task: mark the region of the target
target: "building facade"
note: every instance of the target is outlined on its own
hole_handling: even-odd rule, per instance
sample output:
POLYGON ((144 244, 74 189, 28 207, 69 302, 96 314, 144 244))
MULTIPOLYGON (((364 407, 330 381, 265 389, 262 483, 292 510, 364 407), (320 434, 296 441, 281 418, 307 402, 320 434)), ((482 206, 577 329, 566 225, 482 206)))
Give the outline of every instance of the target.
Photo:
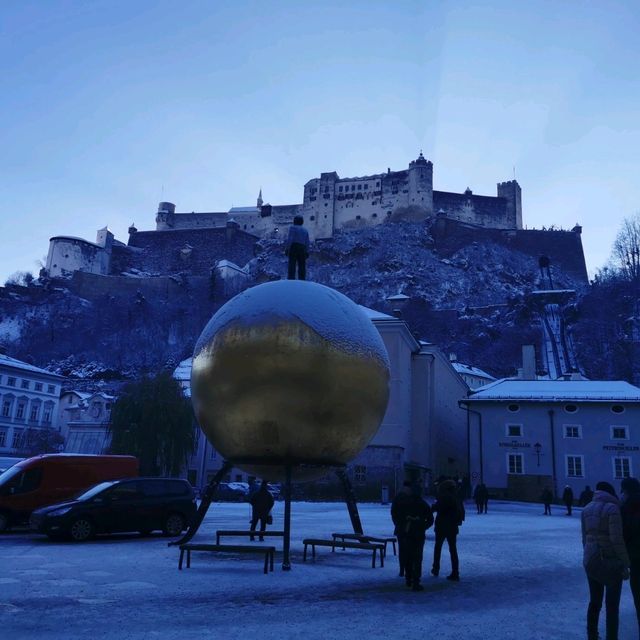
POLYGON ((640 389, 622 381, 558 380, 512 380, 499 380, 476 390, 460 404, 468 410, 469 427, 470 473, 472 483, 485 482, 492 495, 513 499, 538 500, 544 488, 549 487, 557 499, 566 485, 570 486, 577 497, 587 484, 593 488, 598 481, 605 480, 619 488, 620 479, 640 473, 640 389))
POLYGON ((0 455, 19 455, 24 452, 28 445, 39 437, 46 440, 49 433, 59 432, 58 415, 59 399, 63 377, 0 353, 0 455))
POLYGON ((61 395, 59 409, 59 423, 60 433, 65 438, 64 451, 68 453, 93 454, 102 454, 108 451, 110 444, 109 426, 112 406, 116 398, 103 392, 89 393, 71 390, 65 392, 61 395))

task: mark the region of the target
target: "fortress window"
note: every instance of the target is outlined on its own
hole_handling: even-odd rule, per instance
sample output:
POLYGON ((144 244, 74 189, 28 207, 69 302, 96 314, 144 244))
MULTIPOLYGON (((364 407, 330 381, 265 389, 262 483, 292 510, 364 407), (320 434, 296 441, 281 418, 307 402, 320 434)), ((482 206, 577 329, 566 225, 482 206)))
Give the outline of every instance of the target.
POLYGON ((355 191, 355 185, 351 185, 351 191, 355 191))
POLYGON ((391 215, 392 212, 391 211, 387 211, 387 215, 391 215))
POLYGON ((378 180, 376 183, 376 187, 379 187, 380 186, 380 182, 378 180))
POLYGON ((361 218, 360 214, 359 216, 358 214, 356 217, 356 220, 360 220, 361 218))
POLYGON ((324 206, 327 207, 328 205, 328 203, 324 203, 324 206))
POLYGON ((364 187, 365 190, 369 189, 368 188, 368 184, 365 184, 364 187))
POLYGON ((377 218, 377 213, 373 213, 372 216, 372 218, 377 218))
POLYGON ((362 190, 362 185, 360 184, 358 184, 358 190, 362 190))
POLYGON ((339 188, 339 192, 341 193, 343 192, 343 188, 341 185, 339 188))
POLYGON ((310 220, 313 221, 315 220, 315 216, 310 216, 310 220))
POLYGON ((325 220, 327 217, 326 213, 324 216, 325 220))

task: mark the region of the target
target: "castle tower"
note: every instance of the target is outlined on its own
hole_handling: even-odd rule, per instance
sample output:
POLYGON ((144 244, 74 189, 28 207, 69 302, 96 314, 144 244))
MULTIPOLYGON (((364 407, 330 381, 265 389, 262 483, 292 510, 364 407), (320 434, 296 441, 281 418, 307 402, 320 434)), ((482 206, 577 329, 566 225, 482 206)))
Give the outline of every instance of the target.
POLYGON ((263 205, 263 203, 262 192, 261 187, 259 193, 257 200, 257 208, 260 209, 263 205))
POLYGON ((159 202, 158 211, 156 217, 156 230, 158 231, 172 229, 174 225, 175 213, 175 204, 168 202, 159 202))
POLYGON ((408 173, 408 206, 417 206, 423 208, 427 216, 433 215, 433 164, 424 158, 421 151, 419 157, 415 160, 410 162, 408 173))
POLYGON ((497 196, 507 199, 507 223, 512 228, 519 229, 523 229, 522 217, 521 188, 516 180, 503 182, 497 184, 497 196))

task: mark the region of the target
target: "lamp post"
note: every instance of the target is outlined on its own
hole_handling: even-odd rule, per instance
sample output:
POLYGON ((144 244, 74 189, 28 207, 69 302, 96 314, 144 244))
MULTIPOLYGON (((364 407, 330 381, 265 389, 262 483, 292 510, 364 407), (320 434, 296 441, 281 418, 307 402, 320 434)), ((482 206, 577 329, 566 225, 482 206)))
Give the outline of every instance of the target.
POLYGON ((537 466, 540 467, 540 458, 542 445, 538 442, 537 441, 534 445, 535 453, 537 457, 537 466))

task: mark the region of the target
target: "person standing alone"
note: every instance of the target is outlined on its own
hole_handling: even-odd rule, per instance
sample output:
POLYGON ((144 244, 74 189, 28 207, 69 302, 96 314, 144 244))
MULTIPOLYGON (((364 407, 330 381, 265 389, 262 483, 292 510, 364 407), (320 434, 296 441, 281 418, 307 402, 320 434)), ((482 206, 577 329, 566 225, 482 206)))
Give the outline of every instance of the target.
MULTIPOLYGON (((252 517, 250 527, 251 532, 255 532, 258 521, 260 521, 260 534, 266 530, 267 521, 271 510, 274 504, 274 499, 269 491, 267 482, 263 480, 258 491, 251 495, 250 500, 252 507, 252 517)), ((263 541, 263 538, 261 534, 258 540, 263 541)), ((250 539, 254 540, 253 534, 250 539)))
POLYGON ((433 564, 431 573, 435 576, 439 576, 442 547, 446 539, 449 547, 451 562, 451 573, 446 579, 453 581, 459 581, 459 560, 457 550, 457 536, 459 532, 459 527, 465 519, 463 503, 458 499, 455 482, 451 480, 446 480, 439 485, 437 501, 432 507, 433 512, 437 514, 435 522, 435 542, 433 564))
POLYGON ((566 485, 563 492, 562 499, 567 509, 566 515, 570 516, 572 515, 572 511, 574 496, 573 492, 569 485, 566 485))
POLYGON ((306 259, 308 258, 310 241, 308 232, 303 225, 304 221, 303 216, 295 215, 292 226, 290 226, 285 248, 285 253, 288 257, 288 279, 296 279, 296 266, 299 280, 306 280, 306 259))

